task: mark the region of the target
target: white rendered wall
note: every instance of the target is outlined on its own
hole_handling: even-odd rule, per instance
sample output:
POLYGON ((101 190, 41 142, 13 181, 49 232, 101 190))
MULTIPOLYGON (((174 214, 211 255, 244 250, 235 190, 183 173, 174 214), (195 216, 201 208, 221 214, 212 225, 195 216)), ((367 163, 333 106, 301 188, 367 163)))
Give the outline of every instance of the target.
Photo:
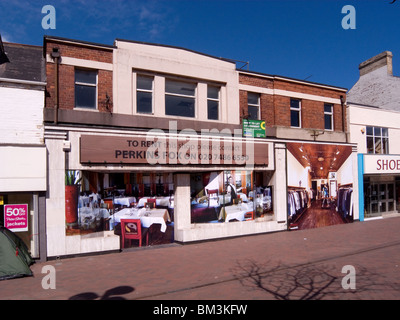
POLYGON ((195 120, 208 121, 205 107, 207 90, 206 83, 216 83, 222 85, 220 107, 220 122, 232 124, 240 124, 239 109, 239 102, 238 77, 235 64, 212 57, 182 49, 162 46, 126 42, 117 40, 115 45, 119 48, 114 51, 114 85, 113 89, 114 99, 114 112, 124 114, 135 114, 136 78, 136 72, 148 72, 155 75, 154 110, 154 116, 174 119, 178 117, 165 115, 164 83, 166 75, 193 79, 198 83, 196 113, 195 120))
POLYGON ((386 127, 389 131, 389 154, 400 154, 400 112, 381 109, 363 106, 350 105, 349 109, 350 135, 350 142, 358 144, 358 153, 367 153, 366 142, 366 126, 386 127))
POLYGON ((0 87, 0 111, 1 115, 0 138, 0 143, 25 144, 43 144, 43 119, 44 97, 44 91, 38 90, 31 90, 18 88, 0 87))

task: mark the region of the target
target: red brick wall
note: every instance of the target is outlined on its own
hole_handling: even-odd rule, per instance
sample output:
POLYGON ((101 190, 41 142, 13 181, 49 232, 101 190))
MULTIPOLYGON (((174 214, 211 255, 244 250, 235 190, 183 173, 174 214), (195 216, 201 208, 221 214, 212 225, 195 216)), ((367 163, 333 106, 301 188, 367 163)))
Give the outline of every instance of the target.
MULTIPOLYGON (((345 98, 345 92, 333 89, 325 88, 319 86, 315 86, 311 84, 299 83, 277 79, 271 79, 249 75, 239 74, 239 83, 263 88, 284 90, 330 98, 339 99, 342 94, 345 98)), ((265 120, 267 127, 280 126, 290 127, 290 97, 278 95, 261 94, 260 108, 261 110, 261 119, 265 120)), ((301 99, 301 127, 305 129, 317 129, 324 130, 324 102, 315 101, 313 100, 301 99)), ((334 104, 334 131, 343 132, 342 109, 340 104, 334 104)), ((241 115, 247 114, 247 91, 240 91, 240 101, 241 115)))
MULTIPOLYGON (((48 41, 46 44, 46 53, 50 55, 54 48, 58 48, 61 55, 61 63, 59 66, 59 109, 73 109, 75 105, 75 67, 73 66, 62 64, 62 57, 69 57, 107 63, 112 63, 113 59, 113 55, 112 51, 99 48, 85 47, 80 45, 70 44, 48 41)), ((98 110, 102 112, 109 112, 106 108, 106 93, 110 98, 111 103, 110 108, 112 112, 113 83, 112 78, 113 76, 112 71, 98 70, 98 110)), ((46 102, 46 107, 53 109, 56 103, 55 98, 55 64, 48 62, 46 64, 47 83, 46 102)))

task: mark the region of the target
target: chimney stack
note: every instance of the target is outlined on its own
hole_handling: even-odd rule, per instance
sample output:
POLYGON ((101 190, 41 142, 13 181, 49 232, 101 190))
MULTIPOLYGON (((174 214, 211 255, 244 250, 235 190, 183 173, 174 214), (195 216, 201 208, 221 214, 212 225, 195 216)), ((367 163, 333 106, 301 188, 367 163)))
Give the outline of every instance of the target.
POLYGON ((378 69, 386 66, 388 75, 393 76, 392 63, 392 56, 393 56, 392 52, 388 51, 385 51, 363 62, 359 65, 360 76, 362 76, 371 72, 378 69))

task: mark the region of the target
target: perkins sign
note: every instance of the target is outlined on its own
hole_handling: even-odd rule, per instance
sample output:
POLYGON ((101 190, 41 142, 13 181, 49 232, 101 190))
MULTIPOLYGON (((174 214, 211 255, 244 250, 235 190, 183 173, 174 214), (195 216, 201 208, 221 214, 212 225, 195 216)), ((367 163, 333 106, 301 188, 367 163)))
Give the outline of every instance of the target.
POLYGON ((254 165, 268 165, 268 143, 256 143, 252 141, 226 139, 206 139, 198 138, 186 139, 166 137, 143 137, 133 136, 129 137, 112 136, 82 135, 80 139, 80 162, 88 164, 145 164, 156 165, 163 164, 170 165, 174 164, 183 165, 237 165, 241 166, 254 165))

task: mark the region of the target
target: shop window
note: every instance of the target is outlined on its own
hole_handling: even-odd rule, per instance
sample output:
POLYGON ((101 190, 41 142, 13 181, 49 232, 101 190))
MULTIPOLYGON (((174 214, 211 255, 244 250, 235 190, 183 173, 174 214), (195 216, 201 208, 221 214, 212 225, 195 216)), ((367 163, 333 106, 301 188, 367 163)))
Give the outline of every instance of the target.
POLYGON ((169 173, 138 173, 126 172, 110 173, 86 171, 73 171, 76 180, 80 184, 66 185, 66 235, 86 234, 112 230, 116 235, 121 235, 121 219, 140 219, 144 228, 151 228, 151 237, 149 241, 150 245, 170 243, 173 239, 174 203, 174 194, 173 175, 169 173))
POLYGON ((301 128, 301 101, 296 99, 291 99, 290 102, 290 111, 291 123, 291 127, 300 128, 301 128))
POLYGON ((367 146, 367 153, 374 154, 389 154, 389 148, 388 143, 389 139, 388 134, 388 129, 386 128, 367 126, 366 129, 366 133, 367 133, 366 137, 367 141, 366 140, 367 146))
POLYGON ((165 88, 165 114, 172 116, 178 116, 194 118, 195 116, 195 107, 196 83, 193 83, 166 79, 165 88))
POLYGON ((16 193, 0 194, 0 226, 6 227, 17 235, 25 244, 33 257, 35 258, 39 257, 39 241, 38 232, 39 196, 37 193, 16 193))
POLYGON ((272 187, 268 186, 264 186, 263 175, 264 174, 250 171, 221 171, 217 172, 197 173, 191 175, 191 223, 219 223, 241 221, 249 221, 261 218, 266 219, 272 219, 272 187))
POLYGON ((153 89, 154 77, 150 76, 137 75, 137 113, 153 114, 153 89))
POLYGON ((97 109, 97 71, 91 70, 75 69, 75 108, 97 109))
POLYGON ((219 115, 220 95, 220 87, 209 85, 208 84, 207 91, 207 99, 208 115, 208 119, 211 120, 217 120, 219 119, 219 115))
POLYGON ((333 106, 334 105, 325 103, 324 106, 324 116, 325 130, 333 130, 333 106))
POLYGON ((260 118, 260 94, 256 93, 253 93, 249 92, 248 95, 248 119, 253 120, 259 120, 260 118))

